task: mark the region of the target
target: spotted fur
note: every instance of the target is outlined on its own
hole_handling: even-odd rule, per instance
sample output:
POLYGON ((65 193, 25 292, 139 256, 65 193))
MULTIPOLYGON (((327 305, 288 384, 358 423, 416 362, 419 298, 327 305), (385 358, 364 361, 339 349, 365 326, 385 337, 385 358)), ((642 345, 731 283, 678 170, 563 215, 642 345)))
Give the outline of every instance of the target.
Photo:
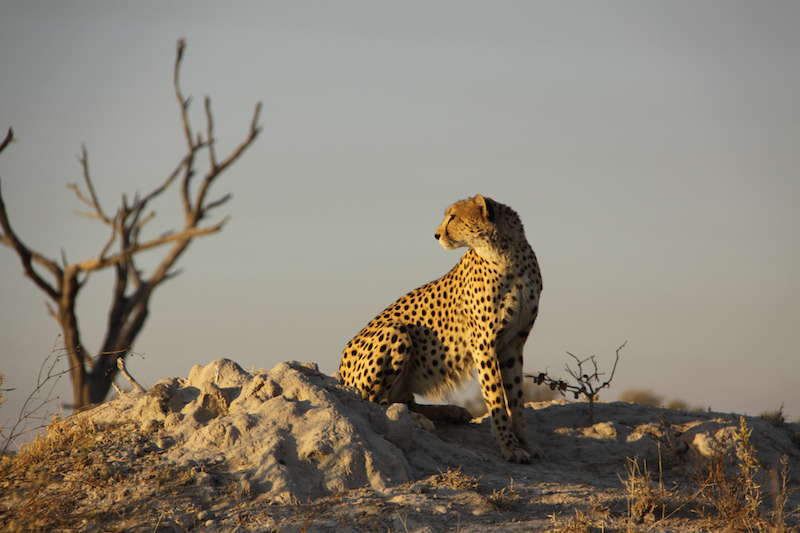
MULTIPOLYGON (((536 257, 527 240, 518 215, 509 207, 479 195, 449 206, 435 236, 445 249, 469 248, 455 267, 443 277, 406 294, 370 322, 345 348, 340 366, 340 374, 344 383, 361 389, 363 398, 384 405, 400 402, 408 403, 411 410, 428 415, 437 413, 435 406, 419 406, 414 403, 413 393, 438 398, 473 377, 476 368, 484 400, 491 415, 493 432, 507 461, 528 462, 541 451, 529 444, 525 428, 522 374, 524 345, 536 319, 542 281, 536 257)), ((445 405, 445 418, 458 419, 465 410, 445 405)))

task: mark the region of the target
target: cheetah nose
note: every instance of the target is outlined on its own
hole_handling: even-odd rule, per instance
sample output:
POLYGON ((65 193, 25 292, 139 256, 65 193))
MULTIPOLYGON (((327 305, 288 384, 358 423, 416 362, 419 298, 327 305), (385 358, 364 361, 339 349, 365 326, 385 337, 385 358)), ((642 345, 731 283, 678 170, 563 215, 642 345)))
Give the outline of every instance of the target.
POLYGON ((435 234, 435 239, 438 241, 440 238, 440 234, 438 233, 435 234))

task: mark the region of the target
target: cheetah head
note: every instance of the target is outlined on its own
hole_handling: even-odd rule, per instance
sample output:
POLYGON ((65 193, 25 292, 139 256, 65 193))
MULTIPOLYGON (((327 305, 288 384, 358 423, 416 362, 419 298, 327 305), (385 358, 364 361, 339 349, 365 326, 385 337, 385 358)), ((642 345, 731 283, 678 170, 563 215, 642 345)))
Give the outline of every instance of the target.
POLYGON ((499 204, 490 199, 477 194, 475 197, 460 201, 449 207, 446 211, 444 220, 437 230, 435 237, 445 249, 450 250, 462 247, 471 247, 478 251, 482 248, 491 247, 497 232, 495 225, 499 204))

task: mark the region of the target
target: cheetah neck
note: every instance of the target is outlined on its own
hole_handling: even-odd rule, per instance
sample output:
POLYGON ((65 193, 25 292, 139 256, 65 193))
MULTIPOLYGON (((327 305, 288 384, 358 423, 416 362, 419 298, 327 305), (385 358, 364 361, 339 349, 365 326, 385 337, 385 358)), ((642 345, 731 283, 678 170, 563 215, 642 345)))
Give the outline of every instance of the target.
POLYGON ((527 262, 529 257, 534 257, 532 250, 529 244, 526 240, 521 241, 513 241, 510 239, 503 239, 495 243, 472 247, 471 250, 479 257, 506 269, 512 270, 519 266, 524 262, 527 262), (519 253, 523 249, 527 253, 519 253))

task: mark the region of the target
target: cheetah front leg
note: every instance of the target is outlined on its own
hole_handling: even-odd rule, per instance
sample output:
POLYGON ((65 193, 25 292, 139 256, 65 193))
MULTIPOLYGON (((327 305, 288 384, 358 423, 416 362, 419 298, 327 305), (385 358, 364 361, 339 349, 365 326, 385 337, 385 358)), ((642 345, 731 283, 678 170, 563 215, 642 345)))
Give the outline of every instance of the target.
POLYGON ((523 439, 518 438, 512 424, 511 414, 503 385, 503 372, 494 353, 491 351, 487 353, 482 353, 475 360, 478 371, 481 390, 492 421, 492 431, 501 448, 505 460, 518 463, 530 463, 532 458, 527 448, 527 438, 524 431, 524 418, 521 418, 523 439))
POLYGON ((521 445, 533 458, 543 458, 543 452, 536 445, 529 443, 526 428, 524 413, 523 359, 522 352, 522 346, 525 340, 517 338, 507 348, 498 352, 498 358, 502 380, 511 421, 512 430, 521 445))

